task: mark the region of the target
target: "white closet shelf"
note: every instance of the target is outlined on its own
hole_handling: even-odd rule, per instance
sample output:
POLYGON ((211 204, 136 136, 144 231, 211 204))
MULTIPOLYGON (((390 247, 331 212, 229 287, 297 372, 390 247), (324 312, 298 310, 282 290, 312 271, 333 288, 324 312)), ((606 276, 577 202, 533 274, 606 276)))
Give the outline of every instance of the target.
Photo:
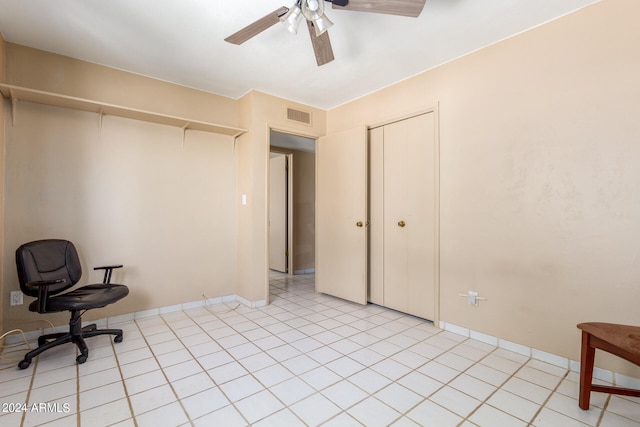
POLYGON ((18 101, 24 101, 96 113, 102 115, 110 115, 138 120, 179 127, 185 130, 189 129, 198 130, 237 137, 247 130, 214 123, 195 120, 122 106, 81 98, 49 92, 0 83, 0 92, 6 98, 11 99, 14 103, 18 101))

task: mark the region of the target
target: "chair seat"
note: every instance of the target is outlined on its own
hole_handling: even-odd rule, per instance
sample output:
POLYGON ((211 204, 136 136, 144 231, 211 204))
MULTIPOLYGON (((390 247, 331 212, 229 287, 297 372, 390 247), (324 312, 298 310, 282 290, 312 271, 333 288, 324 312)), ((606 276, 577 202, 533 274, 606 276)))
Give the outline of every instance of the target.
MULTIPOLYGON (((114 284, 96 284, 85 286, 66 293, 50 297, 47 302, 47 312, 85 310, 103 307, 113 303, 123 298, 128 295, 129 291, 128 287, 124 285, 114 284)), ((29 311, 38 312, 38 300, 34 300, 29 307, 29 311)))
POLYGON ((619 350, 613 354, 621 353, 620 356, 636 364, 640 364, 640 327, 627 325, 596 322, 590 322, 586 323, 581 323, 577 325, 578 328, 594 337, 606 342, 611 346, 619 350))

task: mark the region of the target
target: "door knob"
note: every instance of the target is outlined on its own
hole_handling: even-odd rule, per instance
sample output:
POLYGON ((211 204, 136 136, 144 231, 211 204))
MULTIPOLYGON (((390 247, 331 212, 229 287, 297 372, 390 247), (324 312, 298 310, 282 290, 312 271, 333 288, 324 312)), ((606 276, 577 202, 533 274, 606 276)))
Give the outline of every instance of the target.
POLYGON ((405 222, 401 220, 401 221, 398 222, 398 226, 401 227, 405 227, 406 223, 405 222))
POLYGON ((363 222, 359 221, 356 223, 357 228, 358 227, 363 227, 363 222))

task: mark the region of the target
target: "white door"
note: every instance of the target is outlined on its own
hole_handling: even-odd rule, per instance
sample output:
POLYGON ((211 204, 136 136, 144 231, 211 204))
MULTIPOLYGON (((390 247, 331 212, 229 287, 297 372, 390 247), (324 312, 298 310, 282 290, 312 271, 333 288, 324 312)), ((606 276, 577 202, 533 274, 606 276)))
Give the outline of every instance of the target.
POLYGON ((269 268, 281 272, 287 272, 287 175, 286 154, 272 154, 270 158, 269 201, 269 268))
POLYGON ((318 139, 316 147, 316 287, 317 291, 362 304, 367 303, 367 133, 365 128, 358 128, 323 137, 318 139))
POLYGON ((384 305, 414 315, 433 320, 435 316, 437 271, 437 241, 436 237, 437 211, 436 187, 438 170, 436 162, 435 113, 427 113, 384 126, 384 165, 383 169, 384 219, 384 305))

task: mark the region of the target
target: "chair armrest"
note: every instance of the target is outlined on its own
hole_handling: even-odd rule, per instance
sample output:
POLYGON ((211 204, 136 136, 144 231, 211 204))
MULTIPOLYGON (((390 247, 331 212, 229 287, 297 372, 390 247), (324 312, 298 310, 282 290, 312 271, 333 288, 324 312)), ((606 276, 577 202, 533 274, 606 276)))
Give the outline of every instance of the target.
POLYGON ((38 288, 38 313, 46 313, 46 304, 48 297, 48 289, 51 285, 64 283, 67 281, 64 279, 54 279, 56 280, 51 280, 35 281, 26 283, 27 286, 34 286, 38 288))
POLYGON ((110 284, 112 272, 113 270, 114 269, 123 267, 123 265, 109 265, 111 266, 106 266, 94 267, 94 270, 105 270, 105 273, 103 279, 103 284, 110 284))

